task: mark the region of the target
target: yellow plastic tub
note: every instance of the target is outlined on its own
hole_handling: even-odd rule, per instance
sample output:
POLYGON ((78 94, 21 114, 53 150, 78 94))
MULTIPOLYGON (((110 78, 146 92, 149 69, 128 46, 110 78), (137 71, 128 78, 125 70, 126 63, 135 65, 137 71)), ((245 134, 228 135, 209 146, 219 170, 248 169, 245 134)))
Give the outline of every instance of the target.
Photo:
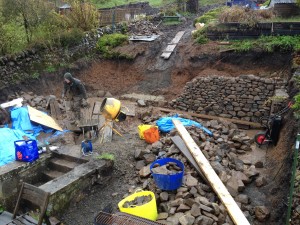
POLYGON ((137 190, 135 193, 127 197, 118 203, 118 206, 121 212, 122 212, 137 216, 154 221, 156 221, 158 215, 157 212, 157 208, 155 196, 153 192, 149 191, 137 190), (152 196, 152 200, 149 202, 143 205, 139 206, 132 205, 132 206, 128 208, 124 208, 123 206, 126 201, 132 201, 137 197, 144 196, 148 196, 149 194, 152 196))

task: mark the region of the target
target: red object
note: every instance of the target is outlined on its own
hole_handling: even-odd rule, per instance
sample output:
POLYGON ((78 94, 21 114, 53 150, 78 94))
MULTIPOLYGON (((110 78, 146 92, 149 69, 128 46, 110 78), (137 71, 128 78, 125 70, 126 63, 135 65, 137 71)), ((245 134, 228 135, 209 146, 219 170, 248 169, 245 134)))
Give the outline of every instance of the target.
POLYGON ((157 127, 152 127, 144 131, 144 137, 146 142, 151 144, 156 142, 160 140, 160 137, 159 132, 157 127))

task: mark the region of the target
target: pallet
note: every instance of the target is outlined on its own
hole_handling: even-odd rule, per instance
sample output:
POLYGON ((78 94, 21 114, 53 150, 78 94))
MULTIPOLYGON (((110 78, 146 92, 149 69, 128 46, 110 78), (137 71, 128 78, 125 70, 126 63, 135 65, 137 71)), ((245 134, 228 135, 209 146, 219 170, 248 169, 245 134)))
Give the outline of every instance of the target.
POLYGON ((169 58, 173 52, 183 35, 184 35, 185 31, 181 31, 179 32, 178 32, 171 42, 170 42, 166 48, 163 52, 161 56, 161 57, 165 59, 169 59, 169 58))

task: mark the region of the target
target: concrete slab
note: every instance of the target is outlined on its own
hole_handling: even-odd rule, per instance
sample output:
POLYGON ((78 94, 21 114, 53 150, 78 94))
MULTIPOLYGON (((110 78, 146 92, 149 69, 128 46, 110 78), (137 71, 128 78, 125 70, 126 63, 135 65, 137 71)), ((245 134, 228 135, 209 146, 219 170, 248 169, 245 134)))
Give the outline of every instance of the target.
POLYGON ((52 193, 50 194, 52 195, 65 188, 77 181, 94 173, 106 165, 106 162, 103 160, 96 160, 83 164, 79 165, 69 172, 44 184, 38 187, 45 191, 52 193))

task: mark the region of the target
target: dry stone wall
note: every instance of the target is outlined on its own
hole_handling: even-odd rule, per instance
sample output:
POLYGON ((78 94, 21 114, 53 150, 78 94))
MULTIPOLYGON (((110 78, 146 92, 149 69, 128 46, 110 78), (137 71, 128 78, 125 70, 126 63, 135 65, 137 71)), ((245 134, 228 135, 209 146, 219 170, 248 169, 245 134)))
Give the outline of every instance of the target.
POLYGON ((283 85, 283 81, 278 78, 271 79, 269 78, 262 78, 252 75, 242 75, 238 77, 211 76, 209 77, 199 77, 186 84, 184 91, 177 99, 173 100, 170 104, 173 108, 188 111, 192 111, 197 113, 222 116, 221 117, 241 119, 251 121, 258 121, 261 116, 265 116, 270 114, 270 107, 267 103, 267 100, 274 95, 275 89, 279 88, 283 85))

